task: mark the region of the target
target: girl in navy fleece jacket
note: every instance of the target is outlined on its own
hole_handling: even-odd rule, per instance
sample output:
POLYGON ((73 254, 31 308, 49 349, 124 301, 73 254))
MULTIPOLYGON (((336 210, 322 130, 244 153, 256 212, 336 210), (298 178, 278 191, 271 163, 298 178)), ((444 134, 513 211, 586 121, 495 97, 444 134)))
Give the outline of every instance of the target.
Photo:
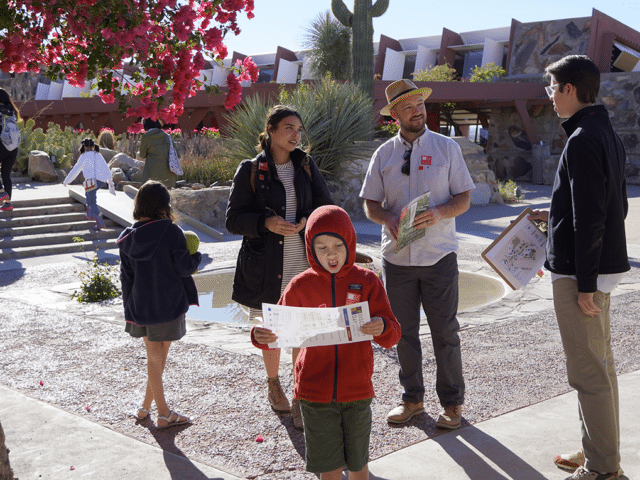
POLYGON ((162 183, 148 180, 140 189, 135 197, 133 216, 137 223, 124 230, 117 241, 120 250, 121 278, 126 325, 125 329, 131 336, 144 339, 147 352, 148 377, 144 401, 134 416, 139 420, 147 420, 153 400, 158 410, 158 429, 189 423, 189 418, 170 410, 164 398, 162 375, 171 342, 182 338, 186 332, 185 316, 190 304, 198 304, 197 290, 192 275, 197 269, 202 257, 201 252, 190 255, 183 231, 174 223, 169 193, 162 183))

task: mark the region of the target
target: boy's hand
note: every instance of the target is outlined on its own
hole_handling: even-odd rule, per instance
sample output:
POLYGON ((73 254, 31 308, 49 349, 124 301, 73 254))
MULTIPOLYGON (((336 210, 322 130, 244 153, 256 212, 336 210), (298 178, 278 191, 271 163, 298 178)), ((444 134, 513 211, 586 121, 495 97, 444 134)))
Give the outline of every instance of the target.
POLYGON ((380 317, 373 317, 371 320, 360 327, 360 332, 367 335, 378 336, 383 332, 384 328, 384 320, 380 317))
POLYGON ((279 338, 272 331, 266 328, 262 327, 256 327, 254 330, 254 337, 256 341, 260 344, 266 344, 275 342, 279 338))

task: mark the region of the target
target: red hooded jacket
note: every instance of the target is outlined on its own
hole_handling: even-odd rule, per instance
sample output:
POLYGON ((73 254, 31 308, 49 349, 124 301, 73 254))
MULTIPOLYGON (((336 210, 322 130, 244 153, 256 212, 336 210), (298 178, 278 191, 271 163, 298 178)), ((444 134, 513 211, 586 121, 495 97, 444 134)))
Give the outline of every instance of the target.
MULTIPOLYGON (((401 334, 400 326, 391 310, 383 284, 373 271, 354 265, 356 246, 356 234, 348 214, 340 207, 329 205, 317 208, 309 218, 306 227, 306 247, 310 268, 293 278, 282 295, 278 304, 299 307, 334 307, 367 301, 371 317, 381 317, 386 325, 381 335, 374 337, 374 341, 384 348, 391 348, 399 341, 401 334), (316 260, 313 249, 313 240, 324 233, 341 238, 347 247, 347 259, 338 273, 332 274, 323 268, 316 260)), ((295 398, 316 402, 346 402, 366 399, 375 396, 372 382, 373 366, 373 349, 370 341, 345 344, 302 348, 295 364, 296 385, 294 394, 295 398)), ((262 349, 268 349, 267 345, 257 344, 252 333, 253 344, 262 349)))

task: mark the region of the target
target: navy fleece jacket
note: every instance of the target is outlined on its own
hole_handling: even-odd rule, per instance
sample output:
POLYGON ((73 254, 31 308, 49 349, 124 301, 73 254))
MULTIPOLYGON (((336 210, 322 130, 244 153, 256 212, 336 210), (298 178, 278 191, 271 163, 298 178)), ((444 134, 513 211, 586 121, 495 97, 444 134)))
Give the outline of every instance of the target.
POLYGON ((192 275, 197 269, 202 257, 200 252, 191 255, 187 248, 186 239, 182 230, 169 219, 163 219, 136 223, 123 231, 117 241, 120 250, 121 278, 125 319, 139 325, 150 325, 164 323, 175 320, 188 311, 189 305, 198 305, 198 294, 192 275))

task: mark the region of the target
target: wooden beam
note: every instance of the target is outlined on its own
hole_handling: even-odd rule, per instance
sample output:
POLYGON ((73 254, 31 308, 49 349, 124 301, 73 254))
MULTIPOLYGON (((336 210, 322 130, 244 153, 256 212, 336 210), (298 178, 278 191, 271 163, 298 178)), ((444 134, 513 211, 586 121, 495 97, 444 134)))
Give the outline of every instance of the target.
POLYGON ((518 99, 520 100, 515 100, 515 104, 526 133, 529 140, 532 146, 540 143, 539 138, 536 132, 528 112, 527 108, 527 104, 526 100, 518 99))

